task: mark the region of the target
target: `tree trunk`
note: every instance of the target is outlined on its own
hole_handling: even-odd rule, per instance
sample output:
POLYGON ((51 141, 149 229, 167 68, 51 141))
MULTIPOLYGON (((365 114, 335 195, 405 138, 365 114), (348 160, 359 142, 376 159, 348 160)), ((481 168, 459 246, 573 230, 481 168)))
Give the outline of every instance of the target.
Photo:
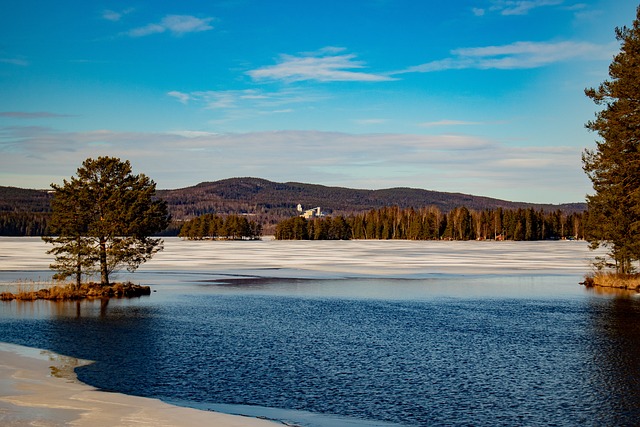
POLYGON ((106 238, 100 237, 100 251, 99 256, 100 260, 101 278, 101 286, 109 286, 108 269, 107 263, 106 242, 106 238))
POLYGON ((82 271, 81 258, 82 257, 78 256, 76 268, 76 289, 79 289, 81 286, 82 271))

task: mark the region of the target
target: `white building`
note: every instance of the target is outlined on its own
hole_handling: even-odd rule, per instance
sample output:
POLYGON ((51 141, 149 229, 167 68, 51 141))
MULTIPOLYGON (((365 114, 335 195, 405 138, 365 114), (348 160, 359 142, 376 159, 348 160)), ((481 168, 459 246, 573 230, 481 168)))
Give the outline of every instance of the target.
POLYGON ((321 207, 317 207, 312 209, 304 210, 301 204, 298 204, 297 208, 298 212, 301 212, 300 216, 306 219, 322 217, 326 216, 324 212, 322 212, 321 207))

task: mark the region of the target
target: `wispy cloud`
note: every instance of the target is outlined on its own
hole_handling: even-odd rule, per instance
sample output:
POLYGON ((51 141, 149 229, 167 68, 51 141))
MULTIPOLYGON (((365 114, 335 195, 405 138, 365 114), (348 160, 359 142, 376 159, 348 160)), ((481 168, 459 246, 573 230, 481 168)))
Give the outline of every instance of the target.
POLYGON ((416 72, 431 72, 456 69, 527 69, 541 67, 556 63, 574 59, 591 60, 597 60, 610 59, 618 48, 617 44, 600 45, 586 42, 578 42, 566 41, 553 43, 535 42, 516 42, 509 45, 466 48, 462 48, 451 51, 451 57, 411 67, 393 74, 416 72))
POLYGON ((189 33, 208 31, 213 29, 211 22, 215 19, 210 17, 206 18, 200 18, 189 15, 167 15, 158 23, 151 23, 147 25, 130 30, 125 34, 134 37, 140 37, 167 32, 167 31, 176 36, 180 36, 189 33))
POLYGON ((551 192, 562 202, 581 200, 584 194, 570 195, 575 187, 587 189, 587 182, 581 182, 580 148, 556 146, 514 146, 478 136, 458 134, 424 135, 398 134, 351 134, 336 132, 298 131, 263 132, 224 134, 185 130, 169 133, 143 133, 102 130, 87 132, 63 132, 41 127, 0 128, 0 152, 3 162, 0 178, 4 184, 43 188, 70 176, 84 159, 106 154, 131 160, 134 167, 155 179, 160 188, 172 188, 236 176, 256 176, 279 181, 309 182, 363 188, 385 188, 399 186, 410 186, 445 191, 452 191, 529 201, 536 195, 545 200, 551 192))
POLYGON ((177 91, 171 91, 166 94, 184 104, 194 104, 207 109, 216 110, 232 110, 236 109, 253 110, 269 110, 280 113, 285 112, 291 112, 291 109, 282 109, 283 106, 294 104, 312 102, 322 99, 322 96, 310 91, 303 91, 291 88, 278 91, 266 91, 254 89, 215 91, 193 91, 188 93, 177 91))
POLYGON ((15 57, 11 58, 3 57, 5 58, 0 58, 0 63, 4 63, 13 65, 18 66, 29 66, 30 62, 25 59, 21 58, 17 58, 15 57))
POLYGON ((179 101, 184 104, 187 104, 191 97, 189 94, 177 91, 171 91, 167 93, 167 95, 175 98, 179 101))
POLYGON ((489 12, 498 13, 505 16, 514 15, 526 15, 531 11, 540 7, 553 6, 557 6, 563 4, 565 0, 493 0, 491 6, 487 8, 473 8, 472 11, 476 16, 482 16, 489 12))
POLYGON ((66 114, 61 114, 49 112, 34 112, 12 111, 6 111, 4 112, 0 112, 0 117, 14 118, 19 119, 29 119, 52 118, 59 118, 74 117, 66 114))
POLYGON ((603 16, 604 10, 591 8, 587 5, 583 3, 579 3, 567 7, 566 10, 572 11, 576 19, 582 21, 588 21, 588 25, 596 25, 598 20, 603 16))
POLYGON ((365 63, 356 59, 356 54, 343 53, 345 48, 327 47, 315 52, 305 53, 297 55, 290 55, 284 54, 280 55, 277 64, 256 69, 246 72, 255 80, 281 80, 290 82, 309 81, 329 82, 342 81, 379 82, 393 80, 393 78, 386 75, 359 71, 353 71, 366 68, 365 63))
POLYGON ((121 11, 108 10, 104 10, 102 13, 102 17, 106 20, 108 20, 114 22, 120 21, 122 17, 129 14, 133 12, 134 10, 133 8, 129 8, 121 11))
POLYGON ((424 127, 430 127, 451 126, 460 126, 479 125, 483 123, 479 122, 468 121, 454 120, 447 120, 443 120, 428 122, 420 123, 419 126, 424 127))
POLYGON ((585 3, 577 3, 569 5, 568 5, 564 7, 565 10, 574 11, 581 11, 587 9, 588 9, 588 5, 585 3))
POLYGON ((388 122, 388 119, 376 118, 368 118, 366 119, 355 119, 354 122, 359 125, 377 125, 384 124, 388 122))

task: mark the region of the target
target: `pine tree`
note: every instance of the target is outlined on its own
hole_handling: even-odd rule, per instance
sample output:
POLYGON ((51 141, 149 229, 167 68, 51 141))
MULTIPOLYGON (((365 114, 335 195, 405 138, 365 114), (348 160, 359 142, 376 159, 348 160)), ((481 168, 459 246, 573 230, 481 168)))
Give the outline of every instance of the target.
POLYGON ((165 202, 155 199, 155 183, 143 174, 133 175, 130 163, 116 158, 100 157, 96 160, 87 159, 77 171, 77 177, 73 177, 61 186, 52 184, 55 193, 52 205, 51 236, 44 237, 45 242, 55 245, 49 252, 56 256, 56 262, 50 266, 58 271, 57 278, 63 278, 76 274, 76 284, 80 283, 82 273, 91 273, 93 268, 100 272, 102 286, 109 285, 109 273, 125 266, 132 272, 162 249, 162 240, 150 236, 163 230, 168 226, 170 219, 165 202))
POLYGON ((640 6, 632 27, 616 28, 616 39, 621 42, 621 50, 614 58, 609 67, 610 80, 605 81, 596 88, 587 88, 584 94, 604 109, 598 112, 595 119, 585 124, 588 129, 597 133, 600 137, 595 150, 585 150, 582 157, 584 169, 592 182, 595 193, 587 197, 589 214, 588 233, 587 237, 593 249, 602 246, 610 249, 610 255, 615 262, 617 272, 625 274, 633 271, 632 261, 640 259, 640 155, 639 151, 640 125, 640 6))

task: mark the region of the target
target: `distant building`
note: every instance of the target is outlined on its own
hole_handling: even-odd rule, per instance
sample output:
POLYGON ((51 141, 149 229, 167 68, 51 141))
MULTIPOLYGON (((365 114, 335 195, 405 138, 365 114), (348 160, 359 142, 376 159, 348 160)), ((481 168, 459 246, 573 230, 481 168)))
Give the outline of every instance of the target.
POLYGON ((317 207, 312 209, 304 210, 301 204, 297 204, 297 211, 302 213, 298 216, 305 218, 306 219, 324 217, 326 213, 322 212, 321 207, 317 207))

